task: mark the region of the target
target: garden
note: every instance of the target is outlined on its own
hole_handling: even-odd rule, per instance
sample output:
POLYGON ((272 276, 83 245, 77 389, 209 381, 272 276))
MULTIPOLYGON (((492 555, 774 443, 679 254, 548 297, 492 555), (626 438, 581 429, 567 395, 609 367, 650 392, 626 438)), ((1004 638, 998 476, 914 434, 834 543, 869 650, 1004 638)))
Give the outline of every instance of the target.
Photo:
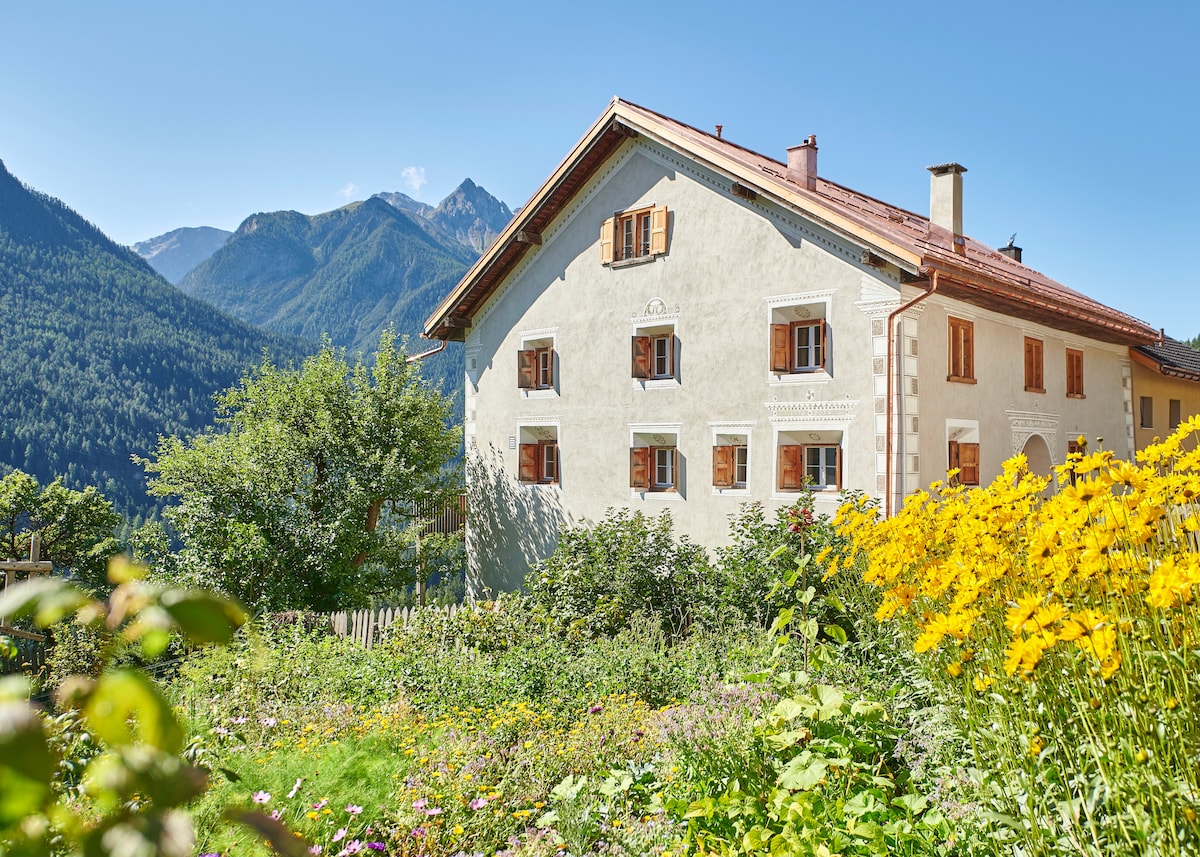
POLYGON ((34 711, 10 679, 0 691, 0 854, 255 855, 820 855, 1171 855, 1200 853, 1200 649, 1194 597, 1200 578, 1200 418, 1130 462, 1084 448, 1058 469, 1056 488, 1015 457, 991 485, 967 490, 950 479, 915 495, 889 520, 865 497, 853 497, 832 521, 813 516, 807 497, 775 514, 749 504, 731 521, 731 543, 714 557, 673 531, 670 519, 614 510, 601 523, 564 531, 557 551, 529 574, 525 591, 452 613, 430 608, 390 627, 372 649, 339 639, 295 613, 246 616, 233 600, 167 584, 124 560, 111 567, 114 589, 103 601, 58 581, 4 594, 0 613, 88 628, 101 671, 63 678, 47 711, 34 711), (177 652, 183 638, 191 642, 177 669, 155 681, 134 664, 177 652))

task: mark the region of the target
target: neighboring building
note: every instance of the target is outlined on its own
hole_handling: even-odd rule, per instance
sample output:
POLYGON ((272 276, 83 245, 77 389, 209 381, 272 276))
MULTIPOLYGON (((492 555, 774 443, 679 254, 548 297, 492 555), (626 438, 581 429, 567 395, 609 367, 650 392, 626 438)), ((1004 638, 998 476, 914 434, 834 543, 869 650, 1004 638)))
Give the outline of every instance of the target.
POLYGON ((897 503, 957 465, 965 482, 988 482, 1012 454, 1024 451, 1042 473, 1065 458, 1070 438, 1101 436, 1124 457, 1133 449, 1129 347, 1157 342, 1158 332, 1022 265, 1017 248, 993 249, 962 235, 962 166, 931 167, 931 219, 892 206, 819 177, 815 137, 789 150, 783 163, 616 98, 427 322, 427 336, 466 342, 465 432, 468 455, 470 585, 501 589, 518 587, 529 564, 552 551, 560 525, 600 519, 611 506, 671 512, 679 530, 712 547, 728 539, 728 520, 746 500, 774 507, 793 502, 806 481, 816 490, 818 512, 833 512, 848 488, 897 503))
POLYGON ((1181 421, 1200 412, 1200 352, 1179 341, 1164 337, 1161 343, 1131 348, 1135 448, 1140 451, 1157 439, 1164 439, 1176 429, 1181 421))

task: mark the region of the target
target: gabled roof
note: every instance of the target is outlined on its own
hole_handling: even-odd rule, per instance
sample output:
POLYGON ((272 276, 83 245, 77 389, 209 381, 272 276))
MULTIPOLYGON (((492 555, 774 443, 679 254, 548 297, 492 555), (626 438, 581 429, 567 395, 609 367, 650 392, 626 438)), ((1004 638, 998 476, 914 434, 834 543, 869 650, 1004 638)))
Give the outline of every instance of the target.
POLYGON ((1143 364, 1159 371, 1162 375, 1200 382, 1200 352, 1184 343, 1165 336, 1160 344, 1138 346, 1132 350, 1136 359, 1143 364))
POLYGON ((425 335, 442 339, 463 339, 475 313, 525 255, 540 242, 541 232, 626 139, 643 135, 705 166, 748 189, 821 224, 879 258, 897 266, 915 283, 938 271, 938 292, 976 305, 1104 341, 1133 345, 1157 342, 1160 334, 1142 321, 1093 300, 967 236, 956 253, 953 236, 930 229, 929 219, 818 177, 813 191, 788 179, 786 164, 616 97, 556 169, 426 321, 425 335))

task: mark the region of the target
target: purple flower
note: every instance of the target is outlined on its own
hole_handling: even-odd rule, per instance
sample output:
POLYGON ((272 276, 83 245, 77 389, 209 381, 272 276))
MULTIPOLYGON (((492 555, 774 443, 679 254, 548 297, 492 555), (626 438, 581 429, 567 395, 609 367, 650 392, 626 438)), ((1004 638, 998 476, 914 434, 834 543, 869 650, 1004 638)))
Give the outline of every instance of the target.
POLYGON ((416 827, 411 832, 411 836, 418 838, 426 836, 426 829, 423 827, 416 827))
POLYGON ((597 714, 603 712, 603 705, 595 705, 588 709, 588 714, 597 714))
POLYGON ((356 816, 362 813, 363 807, 358 805, 348 804, 345 809, 346 812, 352 815, 356 816))
POLYGON ((257 804, 265 804, 270 801, 271 797, 270 793, 261 790, 256 792, 252 796, 252 801, 257 804))
POLYGON ((220 853, 214 852, 208 852, 210 853, 201 854, 200 857, 221 857, 220 853))
POLYGON ((487 800, 482 797, 475 797, 468 805, 471 810, 480 810, 487 806, 487 800))
POLYGON ((331 840, 333 842, 337 842, 343 839, 346 835, 348 831, 346 828, 339 828, 334 835, 331 840))
POLYGON ((386 850, 386 845, 382 842, 366 842, 366 847, 371 850, 380 851, 386 850))

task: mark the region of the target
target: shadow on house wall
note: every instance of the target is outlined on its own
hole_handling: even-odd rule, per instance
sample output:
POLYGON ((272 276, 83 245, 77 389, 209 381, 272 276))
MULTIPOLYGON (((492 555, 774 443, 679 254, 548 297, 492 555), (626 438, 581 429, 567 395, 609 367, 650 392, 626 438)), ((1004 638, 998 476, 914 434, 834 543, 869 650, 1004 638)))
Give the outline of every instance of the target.
POLYGON ((559 490, 554 486, 524 485, 517 483, 505 468, 503 452, 492 445, 486 450, 469 450, 467 457, 467 589, 470 597, 480 598, 520 589, 532 564, 548 556, 555 549, 560 529, 569 521, 562 507, 559 490))

